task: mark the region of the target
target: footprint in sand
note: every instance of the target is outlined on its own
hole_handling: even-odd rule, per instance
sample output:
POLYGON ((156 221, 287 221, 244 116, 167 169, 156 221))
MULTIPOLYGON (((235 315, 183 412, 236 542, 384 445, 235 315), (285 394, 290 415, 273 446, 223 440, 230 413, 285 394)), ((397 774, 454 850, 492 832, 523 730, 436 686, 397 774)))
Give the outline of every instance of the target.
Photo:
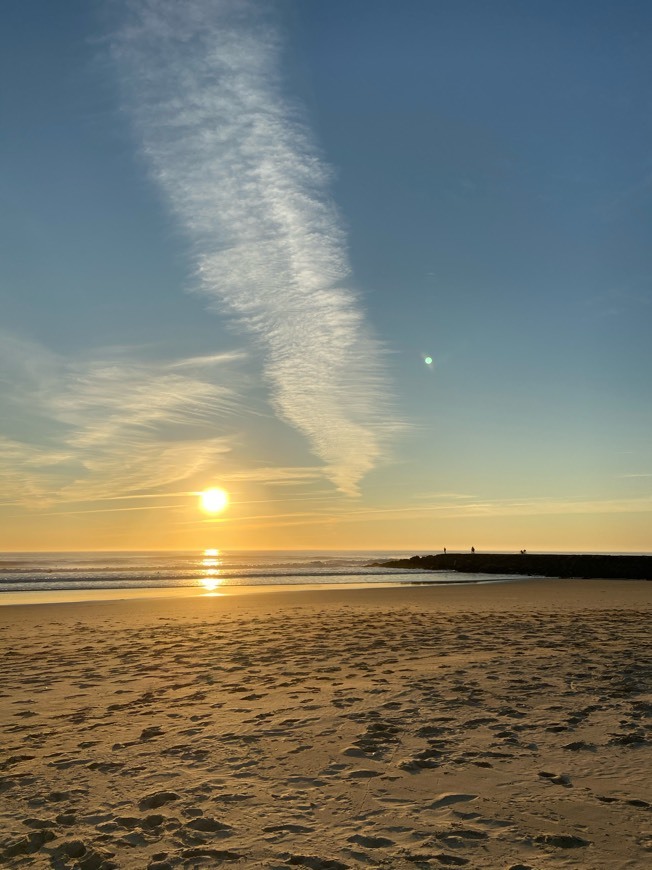
POLYGON ((460 856, 453 855, 446 853, 416 852, 411 852, 403 856, 408 860, 417 864, 428 864, 431 860, 435 860, 440 864, 446 866, 464 866, 468 864, 469 860, 460 856))
POLYGON ((574 835, 562 834, 542 834, 534 838, 535 842, 564 849, 575 848, 582 848, 591 845, 591 841, 585 839, 574 835))
POLYGON ((471 828, 451 828, 450 830, 436 833, 436 838, 446 845, 456 847, 466 845, 468 841, 486 840, 489 836, 487 832, 471 828))
POLYGON ((282 824, 269 825, 262 828, 263 832, 268 833, 290 833, 294 834, 301 833, 310 833, 314 831, 314 827, 292 823, 280 823, 282 824))
POLYGON ((293 866, 301 866, 309 868, 312 870, 349 870, 349 865, 334 859, 326 859, 316 856, 309 856, 298 854, 292 854, 287 857, 286 864, 293 866))
POLYGON ((557 774, 547 771, 541 771, 538 775, 542 778, 547 779, 550 783, 563 786, 567 788, 572 788, 572 782, 569 776, 565 774, 557 774))
POLYGON ((368 848, 386 848, 395 845, 395 842, 389 838, 377 836, 368 836, 359 834, 355 834, 347 838, 349 842, 368 848))
POLYGON ((141 810, 150 809, 155 809, 167 803, 178 800, 180 797, 177 793, 170 791, 159 791, 146 796, 140 800, 139 807, 141 810))
POLYGON ((458 803, 471 801, 475 800, 478 796, 477 794, 457 793, 443 793, 438 796, 434 802, 426 806, 426 809, 441 809, 458 803))
POLYGON ((352 770, 347 774, 347 778, 352 779, 362 779, 373 778, 381 775, 379 771, 368 769, 363 768, 361 769, 356 769, 352 770))
POLYGON ((232 828, 228 825, 220 822, 213 818, 200 816, 185 824, 186 829, 203 833, 218 834, 222 836, 229 836, 232 832, 232 828))

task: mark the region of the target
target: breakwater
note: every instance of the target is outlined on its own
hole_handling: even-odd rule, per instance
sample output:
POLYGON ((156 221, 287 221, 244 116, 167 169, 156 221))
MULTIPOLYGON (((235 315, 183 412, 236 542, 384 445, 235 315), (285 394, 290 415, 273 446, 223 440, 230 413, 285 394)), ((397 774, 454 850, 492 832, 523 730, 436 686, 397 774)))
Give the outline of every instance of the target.
POLYGON ((429 570, 457 571, 462 573, 519 574, 569 578, 603 578, 652 580, 652 556, 626 555, 550 554, 485 554, 477 553, 451 553, 412 557, 408 559, 394 560, 375 564, 384 567, 429 570))

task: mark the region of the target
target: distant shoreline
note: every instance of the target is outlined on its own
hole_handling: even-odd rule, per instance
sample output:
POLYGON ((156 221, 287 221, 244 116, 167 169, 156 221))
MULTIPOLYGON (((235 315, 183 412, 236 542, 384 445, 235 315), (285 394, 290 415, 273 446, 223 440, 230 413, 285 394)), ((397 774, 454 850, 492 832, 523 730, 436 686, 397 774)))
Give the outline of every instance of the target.
POLYGON ((595 578, 652 580, 652 556, 625 555, 545 554, 485 554, 477 553, 445 553, 374 563, 374 567, 383 567, 435 571, 442 570, 464 573, 512 574, 567 578, 595 578))

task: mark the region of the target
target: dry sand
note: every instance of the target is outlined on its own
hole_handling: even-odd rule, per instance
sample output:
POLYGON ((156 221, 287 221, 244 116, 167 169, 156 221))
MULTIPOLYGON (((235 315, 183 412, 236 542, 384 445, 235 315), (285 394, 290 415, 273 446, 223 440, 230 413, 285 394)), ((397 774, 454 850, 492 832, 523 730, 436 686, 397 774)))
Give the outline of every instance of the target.
POLYGON ((508 868, 650 868, 652 863, 649 719, 652 703, 648 660, 652 583, 632 581, 563 581, 545 580, 472 587, 317 591, 0 608, 2 655, 2 758, 0 774, 0 862, 9 867, 100 868, 240 867, 261 868, 508 868))

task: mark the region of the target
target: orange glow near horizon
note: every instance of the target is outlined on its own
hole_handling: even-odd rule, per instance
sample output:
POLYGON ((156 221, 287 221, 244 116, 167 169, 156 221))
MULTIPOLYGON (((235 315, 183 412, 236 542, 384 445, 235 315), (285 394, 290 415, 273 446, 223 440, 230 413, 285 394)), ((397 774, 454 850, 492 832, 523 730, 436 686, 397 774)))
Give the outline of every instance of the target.
POLYGON ((331 511, 313 511, 310 502, 299 506, 289 496, 286 503, 277 499, 275 492, 259 515, 250 515, 241 506, 251 498, 258 505, 259 492, 240 487, 224 513, 207 514, 199 509, 200 488, 195 486, 173 510, 161 511, 156 504, 144 499, 137 512, 110 510, 71 510, 66 504, 59 514, 56 504, 47 508, 0 506, 0 548, 3 552, 140 551, 194 551, 196 555, 196 581, 202 574, 202 558, 220 558, 220 551, 275 550, 360 550, 431 552, 446 545, 449 551, 468 549, 472 543, 478 550, 570 552, 650 552, 650 514, 643 499, 641 511, 592 510, 589 503, 586 512, 568 512, 561 503, 558 513, 544 504, 539 512, 534 502, 531 514, 466 515, 457 503, 448 510, 402 509, 401 491, 393 502, 388 496, 379 506, 370 496, 368 505, 334 502, 331 511))

